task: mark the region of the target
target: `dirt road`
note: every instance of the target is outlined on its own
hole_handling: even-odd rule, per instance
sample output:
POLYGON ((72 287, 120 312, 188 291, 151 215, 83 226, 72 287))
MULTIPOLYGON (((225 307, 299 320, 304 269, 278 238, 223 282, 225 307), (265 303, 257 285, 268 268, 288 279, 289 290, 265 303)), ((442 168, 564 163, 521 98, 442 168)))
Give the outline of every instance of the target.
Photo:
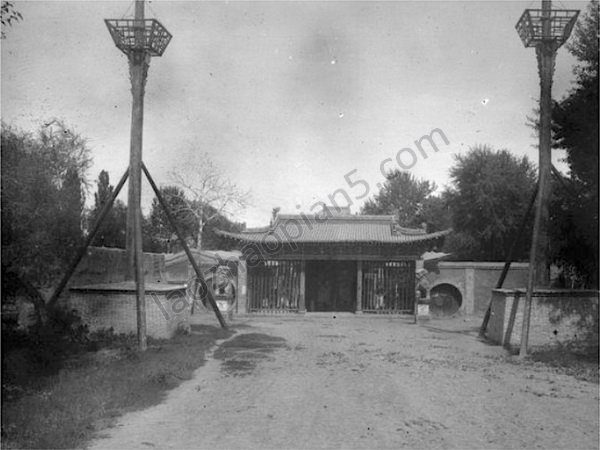
POLYGON ((278 448, 552 448, 587 449, 598 448, 598 385, 563 375, 540 364, 518 364, 499 347, 488 345, 476 339, 479 321, 460 319, 413 324, 408 319, 329 314, 294 318, 257 318, 236 320, 238 334, 219 346, 206 364, 197 371, 195 377, 171 392, 163 404, 124 416, 117 425, 91 444, 91 448, 248 448, 253 449, 278 448))

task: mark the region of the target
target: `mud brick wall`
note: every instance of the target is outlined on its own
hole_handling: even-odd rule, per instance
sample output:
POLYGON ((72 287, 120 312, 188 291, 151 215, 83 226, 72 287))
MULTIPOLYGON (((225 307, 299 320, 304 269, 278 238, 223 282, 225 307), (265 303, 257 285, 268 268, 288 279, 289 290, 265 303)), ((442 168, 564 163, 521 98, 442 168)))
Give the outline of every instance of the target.
MULTIPOLYGON (((533 293, 529 338, 530 347, 553 346, 567 344, 598 345, 599 291, 555 290, 540 290, 533 293)), ((493 341, 508 347, 520 347, 524 304, 526 296, 526 290, 498 289, 492 292, 492 307, 487 336, 493 341)))
MULTIPOLYGON (((135 286, 131 285, 121 286, 117 284, 107 285, 86 286, 71 289, 70 295, 64 302, 65 306, 78 312, 84 324, 88 324, 90 332, 111 329, 118 334, 123 333, 128 334, 137 332, 136 299, 135 286)), ((185 290, 182 286, 172 285, 150 286, 146 287, 145 296, 147 335, 154 338, 172 338, 179 328, 188 329, 190 317, 190 305, 185 298, 185 290)))
MULTIPOLYGON (((77 267, 69 283, 69 286, 77 286, 104 283, 116 283, 125 281, 125 277, 127 272, 127 258, 125 249, 98 247, 89 247, 87 253, 77 267)), ((145 280, 147 283, 166 282, 165 271, 165 258, 163 254, 145 253, 143 255, 145 280)))
POLYGON ((441 262, 438 264, 440 271, 439 273, 429 273, 427 276, 429 282, 430 288, 443 284, 450 284, 458 289, 462 296, 462 303, 459 311, 464 314, 473 314, 473 294, 471 289, 467 289, 466 271, 465 264, 461 263, 447 262, 441 262))
MULTIPOLYGON (((496 285, 503 269, 505 263, 497 262, 469 262, 443 261, 438 263, 439 273, 430 273, 427 277, 431 288, 443 284, 449 284, 457 288, 462 296, 462 304, 459 311, 463 314, 476 314, 483 315, 486 311, 491 300, 492 290, 496 285)), ((513 263, 504 282, 503 287, 513 289, 527 286, 528 268, 528 263, 513 263)))
MULTIPOLYGON (((492 297, 492 290, 496 285, 501 275, 504 263, 496 264, 494 265, 482 265, 475 269, 474 298, 474 313, 479 314, 485 314, 492 297)), ((503 284, 503 288, 510 289, 522 288, 527 286, 528 272, 528 264, 518 263, 512 263, 509 271, 503 284)))

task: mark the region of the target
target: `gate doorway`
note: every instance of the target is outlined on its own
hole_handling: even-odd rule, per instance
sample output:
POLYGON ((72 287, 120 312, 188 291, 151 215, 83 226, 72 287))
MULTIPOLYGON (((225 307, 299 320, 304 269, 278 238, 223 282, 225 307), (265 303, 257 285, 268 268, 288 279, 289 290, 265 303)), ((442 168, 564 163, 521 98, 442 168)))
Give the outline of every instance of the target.
POLYGON ((355 261, 306 261, 306 307, 308 312, 355 312, 356 308, 356 281, 357 265, 355 261))

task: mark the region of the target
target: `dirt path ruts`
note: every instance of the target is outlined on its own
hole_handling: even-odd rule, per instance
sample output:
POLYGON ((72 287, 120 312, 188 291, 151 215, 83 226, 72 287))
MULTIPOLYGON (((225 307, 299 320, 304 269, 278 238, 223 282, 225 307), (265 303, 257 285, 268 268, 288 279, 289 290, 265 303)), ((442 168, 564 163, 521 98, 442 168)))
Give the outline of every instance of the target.
POLYGON ((92 448, 483 448, 598 448, 598 386, 542 367, 510 364, 501 348, 487 345, 475 339, 477 323, 436 321, 416 326, 403 319, 338 315, 335 320, 331 317, 248 319, 238 335, 222 346, 206 364, 197 371, 195 378, 171 392, 162 405, 124 416, 117 426, 92 443, 92 448))

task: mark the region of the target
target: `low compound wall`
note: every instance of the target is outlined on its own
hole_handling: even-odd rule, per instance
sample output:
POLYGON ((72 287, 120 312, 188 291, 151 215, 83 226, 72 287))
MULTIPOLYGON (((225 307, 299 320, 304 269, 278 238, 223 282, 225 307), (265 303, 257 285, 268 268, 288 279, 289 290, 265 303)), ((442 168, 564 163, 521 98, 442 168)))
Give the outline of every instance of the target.
MULTIPOLYGON (((504 262, 493 262, 443 261, 438 263, 438 272, 432 272, 427 275, 429 286, 429 296, 437 290, 450 286, 456 289, 457 295, 461 297, 455 300, 458 306, 458 313, 468 315, 483 315, 487 309, 491 298, 491 291, 496 286, 504 266, 504 262)), ((528 275, 528 263, 512 263, 504 283, 503 288, 515 288, 526 286, 528 275)))
MULTIPOLYGON (((135 284, 131 282, 118 283, 82 286, 71 288, 69 297, 62 302, 64 306, 77 311, 83 322, 93 332, 112 328, 115 333, 122 334, 137 333, 136 299, 135 284)), ((185 286, 152 283, 145 286, 146 322, 148 336, 158 339, 173 337, 179 329, 189 329, 190 305, 185 298, 185 286)))
MULTIPOLYGON (((237 272, 237 266, 242 252, 236 251, 200 250, 192 248, 190 250, 196 262, 207 279, 219 266, 224 265, 228 266, 235 278, 237 272)), ((169 283, 182 284, 187 283, 196 276, 185 252, 181 252, 174 254, 163 254, 165 269, 165 278, 169 283)))
MULTIPOLYGON (((89 247, 86 254, 77 267, 69 282, 69 286, 77 286, 106 283, 118 283, 126 280, 127 268, 128 263, 125 249, 100 247, 89 247)), ((145 252, 143 256, 145 283, 167 282, 165 274, 165 254, 149 253, 145 252)))
MULTIPOLYGON (((539 290, 533 291, 529 338, 528 342, 531 347, 552 346, 568 344, 591 345, 598 345, 598 323, 599 295, 598 291, 566 290, 539 290)), ((492 341, 510 348, 520 346, 521 339, 523 312, 526 294, 525 289, 493 289, 492 294, 492 300, 490 321, 488 325, 487 337, 492 341)))

